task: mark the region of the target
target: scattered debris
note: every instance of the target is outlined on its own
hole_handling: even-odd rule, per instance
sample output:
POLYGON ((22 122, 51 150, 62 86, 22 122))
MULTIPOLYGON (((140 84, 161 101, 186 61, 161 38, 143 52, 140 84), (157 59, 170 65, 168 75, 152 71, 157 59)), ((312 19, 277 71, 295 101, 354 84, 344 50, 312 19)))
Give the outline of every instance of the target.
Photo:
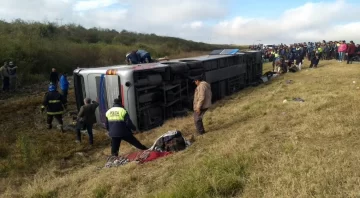
POLYGON ((75 155, 77 155, 81 157, 84 157, 86 155, 82 152, 76 152, 75 155))
POLYGON ((129 164, 129 160, 126 158, 121 156, 117 157, 116 156, 113 156, 109 157, 106 164, 105 165, 106 168, 115 167, 127 164, 128 162, 129 164))
POLYGON ((306 102, 301 98, 293 98, 293 101, 304 102, 306 102))
POLYGON ((289 101, 303 102, 305 102, 305 100, 299 97, 295 98, 293 98, 291 99, 287 98, 283 100, 283 103, 287 103, 289 101))
POLYGON ((293 84, 293 80, 286 80, 286 84, 293 84))

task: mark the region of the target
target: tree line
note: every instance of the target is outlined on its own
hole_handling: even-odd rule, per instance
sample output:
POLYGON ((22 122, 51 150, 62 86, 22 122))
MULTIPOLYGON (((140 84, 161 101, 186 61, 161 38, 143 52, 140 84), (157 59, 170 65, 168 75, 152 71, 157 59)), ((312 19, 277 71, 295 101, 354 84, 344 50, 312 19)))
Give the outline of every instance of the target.
POLYGON ((19 68, 18 78, 21 84, 41 81, 47 78, 52 67, 56 67, 58 71, 72 73, 73 69, 77 67, 90 67, 120 64, 124 64, 125 56, 127 52, 137 49, 144 49, 151 53, 152 57, 160 57, 176 55, 193 51, 210 51, 217 48, 235 48, 234 46, 222 45, 213 45, 200 42, 189 41, 179 38, 132 32, 124 30, 119 32, 113 29, 91 28, 87 29, 80 25, 73 24, 59 25, 52 23, 31 22, 18 19, 11 22, 0 21, 0 60, 7 61, 12 60, 19 68))

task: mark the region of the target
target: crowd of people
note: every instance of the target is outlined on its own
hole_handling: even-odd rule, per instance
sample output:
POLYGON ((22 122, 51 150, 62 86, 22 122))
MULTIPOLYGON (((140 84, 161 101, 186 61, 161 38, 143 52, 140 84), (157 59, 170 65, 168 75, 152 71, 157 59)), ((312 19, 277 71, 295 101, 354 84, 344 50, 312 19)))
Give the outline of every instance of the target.
POLYGON ((273 62, 273 71, 276 72, 285 73, 289 71, 301 70, 303 64, 303 60, 306 58, 310 63, 309 68, 316 68, 321 60, 336 60, 340 62, 346 61, 349 65, 354 59, 354 58, 360 54, 360 46, 358 43, 357 45, 351 40, 348 44, 345 40, 339 41, 327 41, 323 40, 322 42, 312 42, 296 43, 289 45, 284 44, 267 46, 261 45, 251 45, 249 48, 253 50, 261 50, 263 55, 263 60, 273 62))

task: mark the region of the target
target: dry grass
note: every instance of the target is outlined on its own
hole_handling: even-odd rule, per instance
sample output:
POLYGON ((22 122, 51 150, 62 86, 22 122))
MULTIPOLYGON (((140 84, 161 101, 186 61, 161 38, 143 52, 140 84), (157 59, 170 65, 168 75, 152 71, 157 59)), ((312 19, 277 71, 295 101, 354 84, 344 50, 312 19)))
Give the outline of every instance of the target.
MULTIPOLYGON (((105 155, 111 151, 107 141, 100 132, 95 135, 97 146, 91 150, 81 150, 88 154, 84 157, 71 154, 75 150, 63 148, 70 154, 67 160, 73 164, 60 170, 58 158, 42 165, 33 177, 22 177, 20 185, 16 185, 17 177, 2 180, 1 186, 7 186, 2 197, 139 197, 274 197, 360 197, 360 170, 358 166, 360 162, 359 125, 358 121, 360 106, 359 90, 358 64, 348 65, 330 61, 321 61, 318 69, 305 69, 297 73, 290 73, 276 78, 270 84, 246 89, 215 104, 205 116, 205 126, 210 132, 198 138, 194 144, 186 150, 142 165, 130 164, 119 168, 102 169, 106 160, 105 155), (304 103, 292 101, 283 104, 283 99, 299 97, 305 99, 304 103), (286 80, 293 80, 293 84, 285 84, 286 80)), ((149 147, 157 137, 166 131, 176 128, 181 130, 188 138, 194 131, 192 116, 167 121, 163 127, 136 136, 149 147)), ((75 147, 71 141, 75 138, 74 133, 61 136, 68 147, 75 147)), ((123 142, 119 151, 123 153, 136 150, 123 142)), ((270 64, 266 64, 264 71, 270 70, 270 64)), ((9 114, 15 114, 10 110, 9 114)))

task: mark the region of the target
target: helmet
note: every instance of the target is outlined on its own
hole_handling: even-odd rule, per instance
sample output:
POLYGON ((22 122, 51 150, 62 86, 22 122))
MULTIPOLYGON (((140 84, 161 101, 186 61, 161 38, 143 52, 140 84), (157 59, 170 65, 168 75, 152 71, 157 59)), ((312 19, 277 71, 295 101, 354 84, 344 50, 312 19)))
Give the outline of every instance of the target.
POLYGON ((51 91, 55 91, 56 90, 56 86, 52 84, 50 84, 49 87, 48 91, 49 89, 50 93, 51 91))

